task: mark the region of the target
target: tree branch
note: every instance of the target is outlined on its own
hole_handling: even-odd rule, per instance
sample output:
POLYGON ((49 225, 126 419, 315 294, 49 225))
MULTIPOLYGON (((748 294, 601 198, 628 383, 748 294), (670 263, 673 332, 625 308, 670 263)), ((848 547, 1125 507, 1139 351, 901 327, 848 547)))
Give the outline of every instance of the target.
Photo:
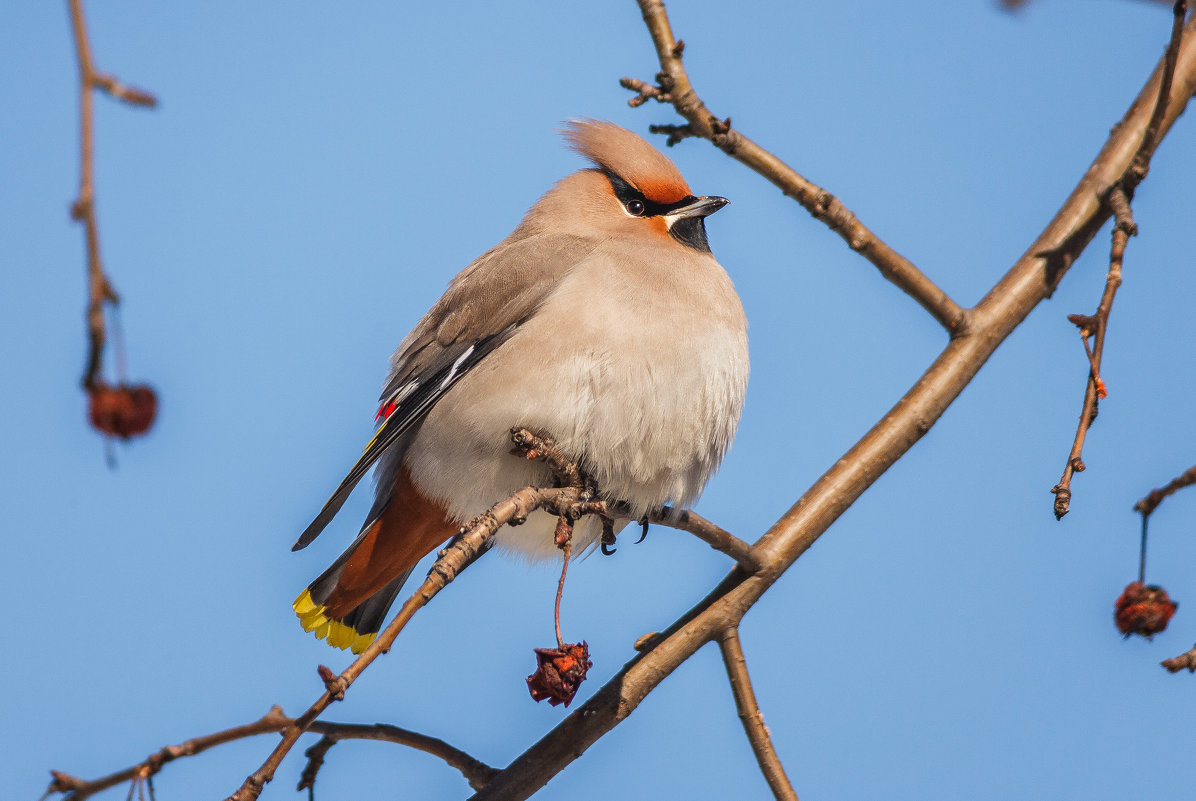
POLYGON ((871 231, 833 195, 805 178, 775 156, 732 127, 729 119, 722 120, 710 112, 695 91, 682 64, 683 43, 674 38, 664 5, 660 0, 637 0, 656 49, 662 72, 657 74, 658 88, 632 78, 622 78, 621 85, 637 93, 629 102, 634 108, 650 99, 670 103, 687 122, 684 126, 651 126, 652 132, 668 134, 668 144, 672 145, 687 137, 706 138, 726 153, 763 176, 804 207, 880 270, 881 274, 918 302, 954 337, 967 327, 967 312, 912 263, 893 249, 871 231))
POLYGON ((1055 496, 1053 510, 1057 520, 1068 513, 1072 496, 1070 485, 1073 475, 1086 469, 1081 454, 1087 432, 1096 419, 1100 401, 1106 397, 1107 391, 1100 373, 1105 337, 1114 296, 1122 281, 1122 264, 1128 238, 1139 233, 1131 211, 1131 200, 1135 189, 1148 172, 1151 159, 1160 139, 1160 130, 1170 99, 1179 50, 1181 46, 1187 6, 1186 0, 1176 0, 1173 7, 1173 23, 1170 37, 1161 66, 1162 73, 1150 118, 1134 156, 1123 175, 1108 191, 1106 201, 1115 219, 1106 285, 1096 312, 1093 316, 1069 315, 1069 320, 1079 328, 1090 367, 1081 413, 1072 446, 1060 480, 1051 491, 1055 496), (1094 337, 1094 344, 1089 349, 1088 338, 1094 337))
POLYGON ((1121 274, 1125 248, 1129 236, 1137 233, 1127 197, 1120 185, 1115 185, 1109 193, 1108 203, 1117 220, 1113 230, 1109 264, 1104 291, 1095 315, 1069 315, 1068 319, 1078 327, 1089 365, 1089 370, 1081 412, 1072 446, 1060 480, 1051 491, 1055 496, 1053 508, 1057 521, 1068 513, 1072 496, 1070 485, 1073 474, 1085 471, 1082 453, 1087 432, 1098 416, 1099 402, 1107 396, 1107 390, 1100 373, 1106 331, 1114 297, 1122 282, 1121 274), (1089 337, 1094 338, 1094 344, 1089 348, 1089 337))
POLYGON ((102 351, 107 339, 103 313, 104 303, 118 303, 119 299, 103 271, 99 250, 98 231, 94 207, 93 106, 94 69, 81 0, 69 0, 79 69, 80 97, 80 181, 78 194, 71 208, 71 217, 84 224, 87 258, 89 297, 86 313, 89 336, 89 349, 83 384, 88 389, 96 385, 101 368, 102 351))
POLYGON ((85 389, 91 389, 99 383, 102 364, 102 352, 107 339, 104 316, 104 304, 119 304, 119 298, 102 267, 94 198, 93 111, 93 90, 99 89, 129 104, 151 107, 157 102, 153 94, 120 84, 114 77, 98 73, 94 64, 81 0, 68 0, 79 68, 80 102, 80 180, 78 194, 71 207, 71 217, 84 224, 87 259, 89 297, 86 313, 89 341, 87 364, 82 382, 85 389))
POLYGON ((719 644, 740 719, 764 777, 778 801, 798 801, 798 797, 785 773, 771 740, 770 735, 755 697, 738 634, 738 628, 732 627, 725 630, 719 638, 719 644))
POLYGON ((1175 673, 1180 671, 1186 669, 1190 672, 1196 672, 1196 645, 1193 648, 1186 652, 1175 657, 1164 660, 1159 664, 1172 673, 1175 673))
POLYGON ((1181 46, 1187 9, 1187 0, 1176 0, 1173 4, 1173 17, 1170 37, 1164 57, 1162 78, 1151 119, 1144 133, 1137 152, 1121 183, 1127 195, 1132 198, 1134 189, 1148 173, 1150 161, 1161 139, 1161 127, 1170 99, 1179 50, 1181 46))
POLYGON ((1133 509, 1141 513, 1144 518, 1149 517, 1164 499, 1184 487, 1196 485, 1196 466, 1192 466, 1163 487, 1154 489, 1135 504, 1133 509))
POLYGON ((439 758, 451 767, 457 769, 475 790, 480 789, 497 774, 498 770, 440 739, 391 725, 378 723, 370 725, 337 723, 314 721, 308 730, 325 735, 316 745, 308 749, 309 762, 297 790, 313 786, 319 766, 313 762, 312 752, 322 743, 326 743, 319 754, 320 763, 332 744, 342 740, 357 739, 390 742, 407 746, 439 758))
POLYGON ((1135 504, 1133 508, 1141 514, 1140 559, 1138 577, 1138 584, 1145 584, 1145 569, 1147 550, 1148 524, 1150 517, 1158 506, 1164 499, 1182 488, 1196 484, 1196 465, 1178 476, 1165 486, 1153 490, 1135 504))
MULTIPOLYGON (((929 430, 997 348, 1039 303, 1050 296, 1068 269, 1111 214, 1105 199, 1110 187, 1121 179, 1136 153, 1154 108, 1162 72, 1160 64, 1062 207, 1030 247, 973 310, 968 330, 958 333, 904 397, 861 440, 839 459, 754 546, 763 568, 752 576, 737 567, 710 593, 630 661, 592 697, 514 761, 474 797, 475 801, 528 798, 608 731, 625 719, 654 688, 699 648, 733 625, 859 496, 929 430)), ((1196 48, 1187 36, 1177 56, 1173 89, 1158 130, 1160 140, 1181 113, 1196 86, 1196 48)), ((765 163, 759 171, 771 180, 777 171, 765 163)), ((640 0, 651 12, 659 3, 640 0)), ((658 18, 645 13, 650 28, 658 18)))
POLYGON ((648 515, 648 521, 690 533, 707 543, 713 548, 731 557, 748 573, 754 573, 760 569, 761 563, 750 544, 742 540, 706 519, 689 510, 681 510, 670 507, 663 507, 648 515))
MULTIPOLYGON (((45 794, 66 793, 66 801, 81 801, 97 793, 126 782, 143 781, 158 773, 168 763, 180 758, 194 756, 219 745, 263 734, 279 732, 294 724, 294 720, 285 716, 281 708, 275 705, 259 721, 188 740, 178 745, 164 747, 136 765, 95 780, 84 780, 59 771, 51 771, 53 779, 45 794)), ((408 746, 440 758, 450 766, 460 771, 474 789, 480 788, 497 773, 495 769, 439 739, 397 727, 383 724, 366 725, 316 721, 308 728, 311 732, 323 734, 325 740, 365 739, 389 742, 408 746)), ((311 771, 312 782, 319 767, 311 771)))

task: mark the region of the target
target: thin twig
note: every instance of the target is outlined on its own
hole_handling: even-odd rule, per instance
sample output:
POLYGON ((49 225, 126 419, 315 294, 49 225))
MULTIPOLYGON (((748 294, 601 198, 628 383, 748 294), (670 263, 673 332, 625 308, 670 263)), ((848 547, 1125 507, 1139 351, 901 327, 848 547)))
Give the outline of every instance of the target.
POLYGON ((156 98, 148 92, 123 85, 112 76, 99 73, 94 64, 81 0, 69 0, 79 71, 80 103, 80 180, 78 194, 71 207, 72 218, 83 223, 87 257, 88 301, 85 313, 89 338, 88 355, 82 385, 89 390, 99 383, 102 370, 102 354, 107 338, 104 315, 105 304, 119 304, 119 298, 102 266, 97 220, 95 210, 93 133, 93 91, 99 89, 120 100, 135 105, 151 107, 157 104, 156 98))
POLYGON ((748 573, 754 573, 761 569, 761 562, 751 545, 694 512, 665 506, 652 512, 647 517, 649 522, 688 532, 705 542, 715 549, 731 557, 748 573))
MULTIPOLYGON (((474 790, 482 789, 499 771, 440 739, 387 724, 351 724, 316 721, 308 728, 311 732, 323 734, 321 741, 328 740, 335 742, 352 739, 391 742, 407 746, 439 758, 460 772, 474 790)), ((310 780, 314 783, 319 766, 312 767, 312 746, 306 755, 309 761, 302 776, 307 777, 310 771, 310 780)), ((319 754, 320 762, 332 745, 326 745, 319 754)), ((310 786, 302 783, 297 789, 304 789, 310 786)))
POLYGON ((740 719, 764 777, 778 801, 797 801, 798 797, 784 771, 759 708, 750 679, 740 641, 737 627, 728 627, 719 638, 719 644, 740 719))
POLYGON ((1176 0, 1173 4, 1173 17, 1170 37, 1164 57, 1163 73, 1158 95, 1150 121, 1143 135, 1142 141, 1122 183, 1128 196, 1132 197, 1133 191, 1148 172, 1150 161, 1161 138, 1160 130, 1167 106, 1171 98, 1171 90, 1179 51, 1182 41, 1187 5, 1186 0, 1176 0))
POLYGON ((1137 234, 1130 203, 1134 190, 1147 173, 1150 160, 1160 140, 1160 128, 1170 101, 1179 52, 1182 45, 1186 0, 1177 0, 1173 6, 1173 23, 1170 39, 1160 68, 1161 74, 1150 117, 1134 155, 1125 171, 1108 191, 1106 201, 1116 220, 1112 235, 1109 269, 1104 292, 1096 314, 1090 317, 1073 314, 1070 319, 1079 326, 1090 368, 1081 414, 1072 446, 1060 482, 1051 490, 1055 495, 1053 506, 1056 518, 1060 519, 1069 512, 1072 495, 1070 485, 1074 473, 1083 471, 1082 449, 1087 432, 1097 416, 1099 402, 1106 394, 1105 385, 1099 373, 1109 314, 1114 296, 1121 283, 1121 271, 1125 248, 1129 237, 1137 234), (1094 336, 1094 345, 1089 349, 1088 336, 1094 336))
POLYGON ((1068 318, 1079 327, 1090 368, 1077 430, 1060 480, 1050 491, 1054 494, 1053 509, 1057 521, 1068 513, 1072 497, 1071 482, 1073 475, 1085 469, 1082 454, 1085 438, 1098 413, 1099 402, 1108 393, 1100 372, 1104 343, 1113 299, 1122 281, 1122 264, 1128 238, 1137 234, 1138 230, 1132 214, 1131 201, 1135 189, 1148 172, 1150 160, 1160 140, 1162 124, 1170 101, 1179 52, 1183 42, 1184 19, 1187 11, 1186 0, 1176 0, 1173 7, 1173 23, 1170 37, 1161 66, 1161 74, 1150 117, 1134 155, 1126 169, 1105 195, 1105 200, 1115 219, 1106 284, 1097 312, 1093 316, 1072 315, 1068 318), (1089 348, 1088 337, 1093 336, 1094 344, 1089 348))
POLYGON ((1186 652, 1175 657, 1164 660, 1160 664, 1171 673, 1175 673, 1186 668, 1190 672, 1196 672, 1196 645, 1193 648, 1186 652))
POLYGON ((100 791, 134 779, 140 770, 148 766, 156 773, 164 765, 181 757, 196 755, 221 744, 279 730, 292 722, 283 713, 280 707, 274 706, 258 721, 207 735, 194 738, 175 746, 166 746, 135 765, 123 770, 95 780, 83 780, 58 771, 51 771, 53 778, 48 792, 67 792, 69 801, 80 801, 100 791))
MULTIPOLYGON (((56 793, 66 793, 68 801, 81 801, 99 792, 127 782, 145 781, 152 791, 151 779, 168 763, 180 758, 194 756, 219 745, 263 734, 279 732, 294 724, 295 720, 286 716, 280 707, 274 706, 261 718, 255 722, 190 739, 178 745, 164 747, 144 760, 128 768, 94 780, 84 780, 59 771, 50 771, 53 778, 44 798, 56 793)), ((495 769, 439 739, 400 728, 383 724, 365 725, 315 721, 308 730, 336 740, 365 739, 390 742, 411 747, 440 758, 450 766, 460 771, 475 790, 483 786, 497 773, 495 769)))
POLYGON ((729 119, 724 120, 711 113, 696 93, 682 64, 683 43, 674 38, 664 5, 660 0, 637 0, 655 46, 661 68, 656 87, 632 78, 621 79, 621 85, 637 93, 629 102, 634 108, 650 99, 671 103, 688 124, 684 126, 652 126, 653 132, 668 133, 670 145, 689 137, 703 137, 769 180, 843 238, 851 248, 865 257, 888 279, 917 301, 953 336, 961 334, 967 326, 967 312, 912 263, 879 238, 832 194, 813 183, 731 126, 729 119))
POLYGON ((1196 485, 1196 466, 1193 466, 1161 488, 1154 489, 1135 504, 1133 509, 1141 513, 1144 518, 1150 516, 1166 497, 1185 487, 1196 485))
POLYGON ((1141 523, 1140 542, 1140 559, 1138 575, 1138 584, 1145 584, 1145 572, 1147 552, 1148 530, 1148 516, 1143 515, 1141 523))
POLYGON ((89 295, 86 314, 89 336, 89 349, 83 384, 86 389, 97 384, 101 370, 102 353, 106 338, 103 310, 104 303, 119 303, 118 298, 102 268, 94 203, 93 106, 94 69, 81 0, 69 0, 79 69, 80 103, 80 181, 78 194, 71 208, 71 216, 84 224, 87 259, 89 295))
POLYGON ((1154 489, 1135 504, 1133 508, 1141 514, 1140 560, 1138 582, 1144 583, 1144 579, 1147 550, 1148 522, 1151 515, 1162 501, 1167 497, 1182 488, 1196 484, 1196 466, 1193 466, 1163 487, 1154 489))
MULTIPOLYGON (((749 544, 692 511, 665 506, 651 511, 641 520, 644 524, 655 523, 691 533, 717 550, 730 556, 748 572, 753 573, 760 569, 761 563, 749 544)), ((544 460, 561 484, 583 490, 588 488, 575 463, 559 450, 551 438, 516 427, 510 434, 518 452, 526 457, 544 460)), ((602 515, 608 521, 613 515, 628 513, 628 504, 615 502, 608 511, 598 506, 585 506, 585 513, 602 515)))
POLYGON ((1108 203, 1115 216, 1109 264, 1104 292, 1094 316, 1070 315, 1069 319, 1079 328, 1089 366, 1089 370, 1081 412, 1072 446, 1059 483, 1050 491, 1055 495, 1053 510, 1057 520, 1068 514, 1072 496, 1070 485, 1073 474, 1085 470, 1082 453, 1087 433, 1097 416, 1100 402, 1108 393, 1100 372, 1104 345, 1110 312, 1115 295, 1122 282, 1122 266, 1127 239, 1137 231, 1125 191, 1118 184, 1109 192, 1108 203), (1090 336, 1095 343, 1090 347, 1088 341, 1090 336))
MULTIPOLYGON (((561 549, 563 555, 561 572, 555 597, 554 608, 554 620, 555 634, 558 648, 565 649, 565 643, 562 637, 560 622, 560 610, 568 567, 571 558, 572 546, 571 532, 572 526, 568 524, 570 530, 563 543, 557 546, 561 549)), ((566 518, 561 518, 562 523, 567 523, 566 518)), ((558 525, 558 531, 562 528, 558 525)))
POLYGON ((309 801, 314 801, 314 789, 317 776, 324 763, 328 752, 339 740, 331 736, 326 735, 304 751, 304 755, 307 761, 296 788, 297 792, 307 788, 309 801))

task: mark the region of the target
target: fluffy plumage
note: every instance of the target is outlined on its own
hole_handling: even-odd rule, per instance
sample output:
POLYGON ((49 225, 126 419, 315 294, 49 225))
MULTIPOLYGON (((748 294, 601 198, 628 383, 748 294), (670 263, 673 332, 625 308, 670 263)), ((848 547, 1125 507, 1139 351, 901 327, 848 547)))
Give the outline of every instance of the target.
MULTIPOLYGON (((573 146, 596 165, 562 180, 534 205, 516 231, 465 269, 396 350, 381 402, 386 417, 372 445, 297 544, 301 548, 321 531, 365 470, 377 460, 375 504, 359 538, 295 603, 306 629, 324 633, 333 645, 361 645, 378 626, 409 569, 457 526, 522 487, 551 479, 544 465, 510 456, 509 429, 516 425, 548 433, 595 478, 606 497, 630 503, 630 520, 666 503, 691 505, 723 458, 737 428, 748 376, 746 324, 741 304, 725 271, 693 238, 669 234, 678 223, 705 234, 701 219, 726 201, 694 197, 673 163, 638 136, 610 123, 588 120, 571 123, 565 134, 573 146)), ((523 526, 502 529, 496 540, 502 547, 534 557, 558 556, 552 537, 555 518, 536 512, 523 526)), ((576 553, 593 543, 601 532, 597 521, 585 518, 574 531, 576 553)))

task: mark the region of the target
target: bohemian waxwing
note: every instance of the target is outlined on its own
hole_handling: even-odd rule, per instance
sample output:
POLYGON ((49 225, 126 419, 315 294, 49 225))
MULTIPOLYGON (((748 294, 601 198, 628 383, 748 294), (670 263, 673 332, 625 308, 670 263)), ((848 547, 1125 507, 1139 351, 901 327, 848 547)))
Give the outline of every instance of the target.
MULTIPOLYGON (((382 423, 364 453, 293 548, 304 548, 325 528, 368 469, 377 462, 375 502, 357 539, 293 604, 304 628, 334 646, 359 652, 371 643, 408 575, 419 560, 453 535, 460 525, 526 485, 551 485, 545 465, 511 455, 510 429, 517 426, 546 433, 595 480, 604 497, 628 503, 628 520, 668 503, 684 506, 694 502, 729 448, 740 417, 749 372, 745 315, 728 275, 710 253, 703 219, 728 203, 721 197, 695 197, 673 163, 639 136, 610 122, 572 121, 563 133, 574 149, 594 163, 559 182, 532 207, 516 231, 461 272, 394 353, 379 412, 382 423)), ((496 544, 535 557, 559 554, 553 540, 555 517, 537 511, 522 526, 500 530, 496 544)), ((600 521, 583 517, 574 531, 575 553, 595 543, 601 533, 600 521)))

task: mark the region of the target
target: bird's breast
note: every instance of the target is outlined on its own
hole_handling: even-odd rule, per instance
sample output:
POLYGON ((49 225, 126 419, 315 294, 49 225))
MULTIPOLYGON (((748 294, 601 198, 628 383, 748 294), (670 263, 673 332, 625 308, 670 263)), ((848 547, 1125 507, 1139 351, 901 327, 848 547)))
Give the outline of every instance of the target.
MULTIPOLYGON (((595 478, 606 496, 631 503, 635 515, 668 502, 685 505, 694 501, 724 456, 737 427, 747 382, 748 360, 743 310, 725 274, 712 258, 697 261, 709 273, 699 285, 627 270, 615 263, 571 274, 512 338, 468 374, 430 412, 407 454, 407 462, 420 487, 464 521, 521 487, 546 481, 544 467, 510 455, 509 429, 516 425, 549 434, 595 478)), ((519 549, 552 553, 551 542, 527 525, 504 535, 519 549)))

